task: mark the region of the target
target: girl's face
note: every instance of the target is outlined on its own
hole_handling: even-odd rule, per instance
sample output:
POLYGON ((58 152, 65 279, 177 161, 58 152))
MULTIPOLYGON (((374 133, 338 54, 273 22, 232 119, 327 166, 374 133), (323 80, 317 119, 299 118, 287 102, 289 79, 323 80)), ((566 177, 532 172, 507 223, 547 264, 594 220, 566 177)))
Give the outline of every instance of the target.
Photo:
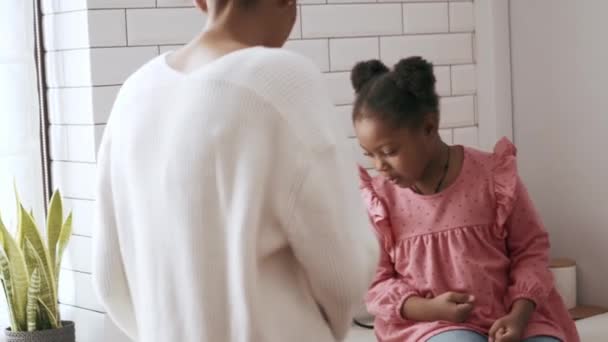
POLYGON ((402 188, 410 187, 423 178, 424 173, 430 161, 437 131, 425 123, 419 128, 395 127, 379 119, 373 119, 377 116, 363 116, 363 118, 354 122, 356 135, 366 156, 370 158, 376 170, 387 179, 402 188))

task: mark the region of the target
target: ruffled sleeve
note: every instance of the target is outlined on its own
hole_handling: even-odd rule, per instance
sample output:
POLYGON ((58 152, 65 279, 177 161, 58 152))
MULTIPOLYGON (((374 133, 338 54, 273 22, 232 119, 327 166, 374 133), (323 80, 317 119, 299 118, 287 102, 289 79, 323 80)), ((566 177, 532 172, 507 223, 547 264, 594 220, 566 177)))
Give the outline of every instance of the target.
POLYGON ((373 179, 363 167, 359 166, 360 188, 362 197, 367 209, 368 214, 377 236, 381 242, 383 247, 388 251, 392 250, 393 245, 392 236, 388 222, 389 218, 387 208, 380 198, 373 184, 373 179))
POLYGON ((505 238, 507 234, 507 230, 505 228, 505 224, 511 214, 516 200, 517 174, 516 154, 517 152, 516 148, 507 138, 503 138, 495 146, 493 158, 494 165, 493 170, 495 198, 496 198, 496 232, 501 238, 505 238))
POLYGON ((516 149, 511 142, 504 138, 496 145, 494 156, 494 185, 497 205, 496 226, 503 238, 505 238, 511 263, 509 278, 510 282, 505 304, 510 308, 514 302, 520 299, 526 299, 534 302, 537 307, 543 303, 553 287, 553 280, 549 267, 549 241, 548 236, 525 187, 518 175, 516 161, 516 149))
POLYGON ((407 320, 401 315, 402 307, 406 300, 413 296, 421 296, 412 284, 408 284, 396 271, 392 255, 395 247, 393 241, 389 217, 387 208, 374 187, 373 180, 366 170, 360 167, 359 167, 361 192, 369 213, 370 218, 381 246, 381 256, 374 280, 366 295, 366 301, 368 312, 377 318, 389 323, 401 323, 407 320))

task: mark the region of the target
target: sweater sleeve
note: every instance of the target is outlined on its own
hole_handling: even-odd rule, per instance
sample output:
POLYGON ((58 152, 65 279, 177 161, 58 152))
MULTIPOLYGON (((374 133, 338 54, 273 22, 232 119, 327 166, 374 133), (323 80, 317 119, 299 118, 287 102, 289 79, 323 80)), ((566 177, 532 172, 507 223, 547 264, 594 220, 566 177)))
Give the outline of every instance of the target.
POLYGON ((273 101, 295 132, 294 139, 299 139, 305 147, 304 162, 292 196, 293 206, 287 210, 289 214, 287 228, 291 245, 297 258, 304 269, 316 301, 321 308, 336 340, 343 340, 351 327, 353 316, 362 303, 366 290, 371 282, 378 257, 378 247, 366 217, 364 207, 358 192, 357 166, 352 151, 346 137, 341 137, 337 124, 337 116, 320 73, 311 62, 290 54, 275 55, 275 66, 280 66, 281 74, 290 76, 288 80, 273 83, 275 87, 273 101))
POLYGON ((239 79, 251 77, 257 93, 277 110, 289 133, 282 136, 289 141, 273 142, 274 146, 282 146, 281 155, 275 156, 274 162, 286 162, 281 167, 282 172, 273 178, 289 180, 281 183, 292 190, 280 197, 278 215, 282 218, 289 243, 298 262, 303 270, 315 301, 321 309, 336 340, 343 340, 351 326, 353 316, 362 303, 366 290, 372 279, 378 255, 377 245, 370 227, 358 192, 357 169, 351 146, 339 130, 337 120, 338 116, 330 100, 326 85, 318 68, 308 59, 285 50, 265 49, 254 53, 247 61, 252 64, 250 75, 240 75, 239 79))
POLYGON ((369 227, 357 193, 356 170, 354 163, 347 163, 343 156, 346 152, 333 148, 320 153, 303 177, 295 198, 289 227, 290 241, 296 257, 304 268, 316 300, 322 309, 336 339, 341 340, 345 337, 350 327, 355 310, 359 307, 372 278, 378 254, 377 244, 369 227))
POLYGON ((111 174, 111 161, 109 155, 111 147, 111 139, 108 125, 98 154, 97 179, 97 192, 95 212, 93 244, 93 284, 102 305, 113 322, 128 336, 133 340, 137 340, 137 332, 136 323, 129 286, 125 273, 113 207, 111 174))

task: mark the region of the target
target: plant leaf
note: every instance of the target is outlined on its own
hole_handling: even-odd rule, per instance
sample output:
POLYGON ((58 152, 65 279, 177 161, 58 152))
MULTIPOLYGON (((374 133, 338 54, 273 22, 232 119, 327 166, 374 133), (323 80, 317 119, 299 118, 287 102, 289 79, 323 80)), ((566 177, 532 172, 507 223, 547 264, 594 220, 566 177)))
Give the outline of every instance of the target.
POLYGON ((22 225, 20 212, 21 208, 21 202, 17 188, 16 180, 14 178, 13 183, 14 191, 17 210, 17 220, 18 220, 17 224, 16 239, 17 244, 21 249, 22 245, 22 234, 21 229, 22 225))
POLYGON ((50 265, 56 265, 57 251, 57 245, 62 228, 63 220, 63 207, 61 195, 58 189, 53 194, 50 201, 47 218, 47 245, 49 252, 50 261, 50 265))
POLYGON ((28 241, 29 240, 25 239, 23 244, 22 253, 24 257, 25 262, 28 273, 28 280, 29 278, 30 280, 34 270, 38 267, 40 267, 36 258, 36 252, 29 252, 27 247, 28 241))
POLYGON ((9 233, 0 219, 0 232, 2 244, 2 253, 0 253, 3 256, 4 262, 8 261, 9 273, 10 280, 5 278, 5 288, 10 286, 11 290, 9 296, 8 304, 13 315, 12 320, 13 325, 12 328, 13 331, 24 331, 27 327, 26 307, 27 303, 28 275, 24 257, 15 240, 9 233))
POLYGON ((11 322, 11 329, 16 332, 18 328, 16 321, 15 308, 12 301, 14 296, 10 274, 10 267, 8 259, 3 249, 0 249, 0 277, 2 281, 2 284, 5 295, 10 318, 11 322))
POLYGON ((72 213, 70 212, 62 227, 58 242, 58 251, 57 258, 55 266, 56 270, 55 277, 56 281, 58 281, 60 274, 61 264, 65 250, 70 240, 72 233, 72 213))
MULTIPOLYGON (((39 268, 45 270, 49 270, 49 276, 52 281, 52 285, 53 293, 56 285, 55 274, 52 272, 53 268, 50 263, 48 250, 45 245, 38 229, 32 217, 25 210, 21 204, 20 206, 21 228, 22 238, 21 247, 24 252, 26 249, 26 241, 29 241, 34 249, 36 254, 42 261, 42 267, 35 264, 27 264, 30 275, 34 268, 39 268)), ((31 258, 25 258, 25 262, 32 262, 31 258)))
MULTIPOLYGON (((25 250, 26 260, 31 258, 35 260, 36 264, 33 268, 38 271, 38 274, 40 285, 39 293, 37 295, 38 298, 47 305, 47 307, 55 313, 58 311, 57 294, 53 278, 51 277, 52 269, 48 269, 43 261, 29 240, 26 240, 26 248, 25 250)), ((50 322, 52 328, 57 327, 58 322, 50 322)))
MULTIPOLYGON (((38 301, 41 307, 44 309, 43 312, 48 317, 51 322, 58 322, 58 316, 55 315, 44 302, 39 299, 38 301)), ((59 324, 58 326, 54 326, 53 328, 57 328, 61 326, 59 324)))
POLYGON ((27 307, 27 327, 29 332, 35 331, 37 330, 38 312, 38 297, 40 292, 41 286, 41 279, 40 274, 37 268, 33 272, 30 281, 27 297, 28 302, 27 307))

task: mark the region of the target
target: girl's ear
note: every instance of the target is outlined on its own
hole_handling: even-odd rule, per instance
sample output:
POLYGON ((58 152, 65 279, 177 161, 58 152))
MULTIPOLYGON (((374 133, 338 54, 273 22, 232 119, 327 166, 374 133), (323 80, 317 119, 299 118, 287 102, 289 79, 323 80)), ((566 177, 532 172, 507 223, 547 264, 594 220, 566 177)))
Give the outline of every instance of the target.
POLYGON ((423 130, 425 136, 431 136, 437 133, 438 133, 439 127, 439 115, 431 113, 427 115, 426 114, 426 119, 424 120, 423 127, 422 126, 423 130))

